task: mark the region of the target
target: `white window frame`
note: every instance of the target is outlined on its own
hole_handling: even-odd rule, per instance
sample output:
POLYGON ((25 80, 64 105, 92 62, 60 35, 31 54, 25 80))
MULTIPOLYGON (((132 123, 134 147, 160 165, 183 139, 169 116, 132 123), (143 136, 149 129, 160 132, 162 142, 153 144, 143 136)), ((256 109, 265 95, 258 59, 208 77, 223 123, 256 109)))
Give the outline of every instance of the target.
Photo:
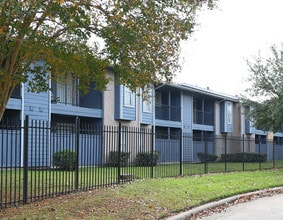
POLYGON ((129 107, 134 107, 135 103, 135 98, 134 100, 135 94, 132 90, 127 87, 124 87, 124 106, 129 107))
POLYGON ((65 80, 60 80, 57 84, 57 95, 56 99, 57 101, 57 98, 59 103, 63 103, 67 105, 76 105, 77 97, 76 81, 72 78, 71 74, 67 74, 65 78, 65 80))

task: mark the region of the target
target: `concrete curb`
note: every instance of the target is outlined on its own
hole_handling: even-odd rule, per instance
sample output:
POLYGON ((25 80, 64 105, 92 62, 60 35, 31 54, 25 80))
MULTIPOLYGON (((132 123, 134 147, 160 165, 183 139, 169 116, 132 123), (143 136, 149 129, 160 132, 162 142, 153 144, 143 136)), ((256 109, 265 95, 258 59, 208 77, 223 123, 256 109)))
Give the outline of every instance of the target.
POLYGON ((200 212, 210 209, 220 206, 228 204, 244 196, 249 196, 253 195, 262 194, 275 191, 283 191, 283 187, 276 187, 271 189, 261 190, 257 191, 243 194, 241 194, 227 198, 213 202, 203 205, 197 207, 192 209, 185 212, 183 212, 175 216, 166 219, 169 220, 184 220, 189 218, 190 217, 195 215, 200 212))

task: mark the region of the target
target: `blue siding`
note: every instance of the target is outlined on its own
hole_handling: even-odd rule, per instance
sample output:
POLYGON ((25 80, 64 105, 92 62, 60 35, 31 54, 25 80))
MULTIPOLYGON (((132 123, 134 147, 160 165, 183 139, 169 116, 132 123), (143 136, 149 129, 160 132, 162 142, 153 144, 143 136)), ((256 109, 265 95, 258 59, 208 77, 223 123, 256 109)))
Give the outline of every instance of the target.
POLYGON ((283 137, 283 133, 281 132, 276 132, 274 135, 274 137, 283 137))
POLYGON ((183 131, 183 132, 188 133, 192 133, 192 118, 193 112, 192 114, 193 106, 192 108, 193 102, 193 101, 192 97, 186 94, 183 94, 182 113, 183 131))
MULTIPOLYGON (((200 142, 194 141, 193 144, 193 161, 196 162, 200 162, 199 157, 198 159, 197 153, 201 152, 205 152, 205 149, 206 145, 204 141, 200 142)), ((207 142, 207 153, 214 154, 214 143, 212 142, 207 142)))
MULTIPOLYGON (((274 158, 275 160, 282 160, 283 159, 283 145, 276 145, 274 146, 274 158)), ((270 154, 268 155, 268 158, 272 158, 273 155, 273 151, 272 152, 270 152, 270 154), (269 156, 269 155, 272 155, 272 156, 269 156)), ((270 151, 272 150, 272 146, 271 147, 268 147, 269 150, 270 151)))
POLYGON ((58 103, 59 104, 51 104, 51 113, 54 114, 68 115, 71 116, 71 115, 78 116, 87 117, 98 118, 102 118, 103 116, 103 110, 101 109, 86 108, 69 105, 66 105, 58 103))
POLYGON ((185 162, 189 162, 193 160, 192 155, 193 150, 192 133, 192 118, 193 112, 192 114, 193 108, 193 97, 188 94, 183 94, 182 96, 183 100, 182 105, 182 110, 183 136, 183 161, 185 162))
POLYGON ((156 119, 155 121, 155 125, 157 126, 168 127, 180 128, 182 127, 182 123, 180 122, 173 121, 159 120, 156 119))
POLYGON ((192 133, 183 133, 183 144, 182 142, 183 148, 183 161, 186 162, 192 162, 193 160, 193 153, 192 155, 193 149, 193 144, 192 133))
POLYGON ((0 129, 0 141, 1 145, 0 156, 0 168, 5 167, 10 167, 21 166, 21 131, 19 130, 4 130, 0 129))
MULTIPOLYGON (((80 134, 79 137, 80 142, 79 145, 79 166, 90 165, 94 165, 101 164, 102 160, 102 138, 100 135, 84 134, 80 134)), ((65 133, 61 132, 60 134, 52 133, 51 134, 51 147, 50 156, 51 160, 50 163, 52 166, 53 162, 53 153, 67 149, 69 149, 75 151, 76 151, 76 141, 75 134, 72 135, 71 133, 65 133)))
POLYGON ((153 113, 142 112, 142 118, 141 122, 144 124, 153 124, 153 113))
MULTIPOLYGON (((30 119, 39 120, 49 120, 49 119, 50 111, 49 113, 50 105, 50 92, 46 92, 36 93, 28 92, 28 86, 26 83, 24 86, 24 115, 29 115, 30 119)), ((42 62, 39 62, 35 65, 42 65, 42 62)), ((32 75, 31 75, 28 80, 32 80, 32 75)))
POLYGON ((115 119, 118 120, 136 120, 136 98, 134 95, 134 106, 132 107, 125 106, 124 101, 124 93, 125 87, 121 85, 115 85, 115 119))
POLYGON ((212 131, 213 133, 214 129, 214 126, 207 125, 193 124, 193 130, 199 130, 208 131, 212 131))
POLYGON ((220 105, 220 132, 230 133, 233 132, 233 104, 232 102, 223 101, 220 105), (231 106, 231 112, 228 112, 228 107, 229 103, 231 106), (228 121, 228 117, 230 117, 230 124, 228 121), (227 115, 230 114, 229 116, 227 115))
POLYGON ((136 109, 135 107, 131 108, 133 107, 129 107, 123 106, 123 114, 121 119, 125 120, 129 120, 133 121, 136 120, 136 109))
POLYGON ((25 115, 29 115, 30 119, 41 120, 49 120, 49 108, 50 102, 49 98, 50 96, 48 92, 42 93, 35 93, 27 92, 27 86, 25 86, 25 92, 24 109, 24 113, 25 115))
POLYGON ((6 109, 21 110, 22 106, 22 100, 20 99, 10 98, 7 104, 6 109))
POLYGON ((179 162, 180 160, 180 141, 178 140, 173 140, 165 139, 167 140, 160 139, 156 139, 155 145, 156 149, 156 151, 159 151, 160 153, 158 163, 166 163, 179 162))
MULTIPOLYGON (((114 93, 114 100, 115 110, 114 115, 116 120, 120 119, 121 118, 120 114, 121 116, 121 105, 120 107, 121 103, 120 105, 121 101, 121 86, 119 84, 115 84, 114 93)), ((104 101, 109 101, 107 100, 106 100, 104 101)))

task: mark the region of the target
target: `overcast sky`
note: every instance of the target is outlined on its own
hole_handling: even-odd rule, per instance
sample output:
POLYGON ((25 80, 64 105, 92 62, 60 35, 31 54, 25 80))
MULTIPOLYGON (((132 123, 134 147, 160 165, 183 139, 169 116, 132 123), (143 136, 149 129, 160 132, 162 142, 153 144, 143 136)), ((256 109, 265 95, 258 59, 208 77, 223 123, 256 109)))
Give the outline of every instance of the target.
POLYGON ((247 85, 242 82, 249 74, 245 59, 251 60, 253 56, 260 52, 263 56, 268 51, 273 44, 280 46, 283 41, 283 0, 219 0, 218 5, 218 9, 201 11, 198 17, 198 26, 188 42, 184 46, 183 57, 184 61, 182 73, 177 75, 176 81, 190 84, 205 88, 209 87, 212 90, 225 93, 232 95, 236 95, 242 92, 247 85))

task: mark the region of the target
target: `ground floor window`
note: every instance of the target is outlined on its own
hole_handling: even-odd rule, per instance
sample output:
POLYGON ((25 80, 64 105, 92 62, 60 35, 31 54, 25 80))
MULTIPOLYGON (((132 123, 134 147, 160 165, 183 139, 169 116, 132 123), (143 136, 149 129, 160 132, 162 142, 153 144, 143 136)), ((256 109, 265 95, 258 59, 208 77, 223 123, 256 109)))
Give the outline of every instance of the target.
POLYGON ((210 131, 197 130, 193 130, 193 140, 196 141, 203 141, 213 139, 214 135, 214 133, 210 131))
POLYGON ((159 139, 164 139, 179 140, 180 138, 181 133, 181 129, 179 128, 162 127, 157 126, 155 129, 156 134, 156 138, 159 139))
POLYGON ((20 124, 21 116, 20 118, 21 112, 18 110, 14 110, 6 109, 3 116, 1 121, 1 125, 8 126, 6 125, 13 126, 20 126, 21 122, 20 124))

